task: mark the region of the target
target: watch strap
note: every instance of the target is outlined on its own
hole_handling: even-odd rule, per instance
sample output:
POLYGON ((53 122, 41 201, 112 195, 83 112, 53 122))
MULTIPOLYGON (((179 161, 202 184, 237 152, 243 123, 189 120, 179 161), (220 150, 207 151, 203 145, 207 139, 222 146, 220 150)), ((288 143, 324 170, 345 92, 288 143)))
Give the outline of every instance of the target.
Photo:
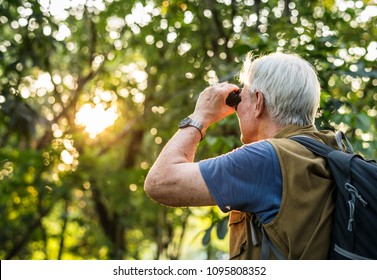
POLYGON ((201 135, 201 142, 204 139, 205 135, 205 131, 203 129, 203 125, 197 121, 194 120, 189 117, 188 117, 185 119, 190 121, 188 122, 184 125, 183 126, 179 126, 179 128, 183 128, 191 126, 197 128, 199 131, 201 135))

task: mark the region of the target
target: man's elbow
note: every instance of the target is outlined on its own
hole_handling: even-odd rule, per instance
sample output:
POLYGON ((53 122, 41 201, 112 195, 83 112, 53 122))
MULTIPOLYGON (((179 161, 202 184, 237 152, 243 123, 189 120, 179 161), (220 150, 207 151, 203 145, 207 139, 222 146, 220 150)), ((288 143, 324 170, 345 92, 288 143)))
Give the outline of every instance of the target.
POLYGON ((165 193, 164 188, 164 184, 163 184, 155 177, 149 174, 146 179, 144 183, 144 190, 149 197, 153 200, 161 204, 166 205, 167 205, 166 200, 164 193, 165 193))
POLYGON ((156 180, 153 178, 148 174, 144 183, 144 190, 148 196, 154 200, 155 200, 156 192, 156 180))
POLYGON ((165 206, 172 207, 181 207, 186 205, 182 201, 183 197, 182 196, 182 191, 177 191, 177 180, 172 180, 171 176, 165 177, 167 176, 154 176, 149 173, 144 183, 144 189, 146 193, 150 198, 156 202, 165 206))

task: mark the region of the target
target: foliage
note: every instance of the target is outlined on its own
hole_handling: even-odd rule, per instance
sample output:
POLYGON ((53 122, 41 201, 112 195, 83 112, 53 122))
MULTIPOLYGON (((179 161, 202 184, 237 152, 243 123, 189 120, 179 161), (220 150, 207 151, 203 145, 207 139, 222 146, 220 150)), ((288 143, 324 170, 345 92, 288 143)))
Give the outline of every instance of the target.
MULTIPOLYGON (((204 87, 219 81, 237 81, 236 77, 246 53, 252 51, 257 55, 279 50, 298 53, 316 66, 322 87, 321 108, 316 126, 327 129, 340 129, 347 133, 357 150, 369 157, 377 157, 376 127, 377 45, 377 14, 376 1, 332 1, 190 0, 154 1, 104 0, 88 1, 0 0, 0 208, 3 214, 0 220, 0 259, 134 259, 223 258, 226 253, 226 229, 227 217, 216 208, 192 209, 176 209, 163 207, 151 201, 143 191, 144 178, 162 147, 175 132, 177 122, 192 112, 197 96, 204 87)), ((231 116, 210 128, 207 136, 198 149, 197 159, 211 157, 228 151, 240 145, 237 117, 231 116)))

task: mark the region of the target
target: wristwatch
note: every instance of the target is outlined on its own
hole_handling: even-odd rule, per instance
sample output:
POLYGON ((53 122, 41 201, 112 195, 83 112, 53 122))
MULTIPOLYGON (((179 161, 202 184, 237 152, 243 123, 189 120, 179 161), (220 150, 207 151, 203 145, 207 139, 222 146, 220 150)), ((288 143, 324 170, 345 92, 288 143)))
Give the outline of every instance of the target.
POLYGON ((205 136, 205 132, 202 125, 198 122, 194 120, 189 117, 186 117, 178 123, 178 127, 181 128, 185 128, 191 126, 197 128, 201 134, 201 140, 203 140, 205 136))

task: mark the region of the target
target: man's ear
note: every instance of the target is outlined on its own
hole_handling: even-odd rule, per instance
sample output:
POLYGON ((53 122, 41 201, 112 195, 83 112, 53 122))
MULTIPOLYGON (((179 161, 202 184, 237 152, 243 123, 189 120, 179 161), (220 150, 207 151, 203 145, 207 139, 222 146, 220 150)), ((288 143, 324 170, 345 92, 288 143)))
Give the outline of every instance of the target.
POLYGON ((255 111, 256 117, 261 117, 265 109, 265 102, 264 95, 258 91, 256 91, 255 94, 255 111))

